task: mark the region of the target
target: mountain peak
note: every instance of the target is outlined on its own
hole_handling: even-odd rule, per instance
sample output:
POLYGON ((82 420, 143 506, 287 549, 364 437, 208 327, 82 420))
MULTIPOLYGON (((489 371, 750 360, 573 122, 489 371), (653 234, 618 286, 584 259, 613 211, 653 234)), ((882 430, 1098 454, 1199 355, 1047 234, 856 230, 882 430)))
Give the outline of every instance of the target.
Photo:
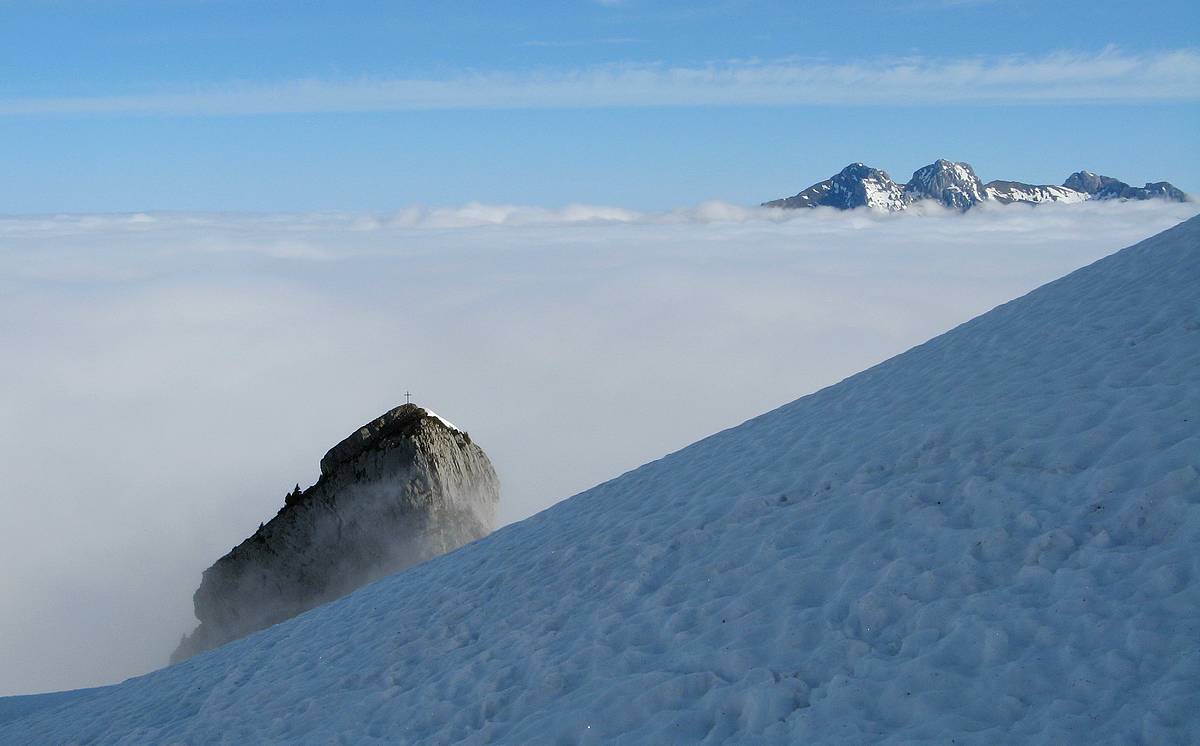
POLYGON ((1142 187, 1133 187, 1116 179, 1084 170, 1074 173, 1061 185, 1034 185, 1016 181, 996 180, 983 184, 969 163, 940 158, 914 172, 909 182, 903 185, 896 184, 885 171, 857 162, 849 164, 837 174, 791 197, 764 202, 761 206, 790 208, 833 207, 839 209, 869 208, 887 211, 898 211, 920 202, 931 201, 951 209, 964 211, 984 201, 994 201, 1003 204, 1013 203, 1078 202, 1094 199, 1143 200, 1156 198, 1180 202, 1191 201, 1188 195, 1167 182, 1151 182, 1142 187))
POLYGON ((1128 186, 1123 182, 1111 177, 1101 175, 1085 170, 1081 170, 1072 174, 1063 182, 1063 186, 1092 195, 1096 194, 1106 187, 1117 185, 1128 186))
POLYGON ((866 207, 888 211, 903 210, 902 189, 885 171, 868 166, 861 162, 855 162, 846 166, 837 174, 791 197, 766 203, 763 206, 792 208, 825 206, 841 209, 852 209, 858 207, 866 207))
POLYGON ((499 493, 498 481, 487 455, 464 433, 426 408, 406 403, 372 420, 330 449, 321 461, 319 481, 307 489, 289 491, 278 514, 204 572, 193 602, 200 626, 182 640, 171 660, 177 661, 290 618, 299 613, 342 596, 375 579, 439 555, 491 533, 499 493))
POLYGON ((363 452, 375 447, 381 440, 404 435, 419 425, 430 424, 426 419, 457 431, 454 426, 430 411, 416 404, 407 403, 392 409, 363 426, 331 448, 321 460, 320 469, 322 476, 331 473, 339 465, 351 461, 363 452))
POLYGON ((948 208, 964 211, 987 198, 984 188, 971 166, 964 162, 955 162, 944 159, 939 159, 933 163, 917 170, 904 188, 905 199, 909 202, 930 199, 948 208))

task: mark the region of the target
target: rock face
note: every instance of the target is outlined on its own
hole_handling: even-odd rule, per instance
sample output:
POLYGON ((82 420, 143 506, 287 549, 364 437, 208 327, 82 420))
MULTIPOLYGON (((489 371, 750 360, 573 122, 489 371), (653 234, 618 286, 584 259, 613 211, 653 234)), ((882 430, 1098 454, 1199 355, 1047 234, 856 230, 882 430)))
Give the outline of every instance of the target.
POLYGON ((1148 182, 1142 187, 1134 187, 1124 182, 1108 176, 1098 175, 1088 171, 1080 171, 1073 174, 1064 182, 1064 186, 1088 194, 1091 198, 1100 199, 1143 200, 1158 198, 1179 202, 1188 201, 1188 195, 1167 182, 1148 182))
POLYGON ((455 549, 492 532, 500 485, 487 455, 465 433, 426 409, 408 403, 392 410, 364 426, 330 450, 320 462, 320 477, 314 486, 288 494, 278 514, 203 573, 202 583, 194 595, 194 611, 201 625, 182 641, 170 660, 176 662, 274 624, 342 596, 371 581, 455 549))
POLYGON ((940 159, 931 164, 917 170, 904 188, 905 203, 909 204, 923 200, 931 200, 948 208, 964 211, 987 198, 983 185, 969 164, 940 159))
POLYGON ((788 198, 768 202, 763 206, 792 208, 826 206, 842 209, 851 209, 862 206, 891 211, 903 209, 902 187, 893 181, 885 171, 869 167, 862 163, 855 163, 849 165, 836 175, 788 198))
POLYGON ((858 163, 850 164, 838 174, 791 197, 761 203, 765 207, 799 208, 826 207, 845 209, 864 207, 891 212, 901 211, 919 203, 935 203, 950 209, 964 211, 984 202, 1007 204, 1013 203, 1080 202, 1092 199, 1142 200, 1156 198, 1180 202, 1189 201, 1188 195, 1167 182, 1148 183, 1143 187, 1133 187, 1119 180, 1085 171, 1074 173, 1061 185, 1035 185, 1012 181, 996 180, 983 185, 969 164, 941 159, 916 171, 908 183, 900 185, 892 181, 884 171, 858 163))
POLYGON ((1095 195, 1104 189, 1112 185, 1129 186, 1111 177, 1098 175, 1089 171, 1083 170, 1073 174, 1064 181, 1063 186, 1091 195, 1095 195))

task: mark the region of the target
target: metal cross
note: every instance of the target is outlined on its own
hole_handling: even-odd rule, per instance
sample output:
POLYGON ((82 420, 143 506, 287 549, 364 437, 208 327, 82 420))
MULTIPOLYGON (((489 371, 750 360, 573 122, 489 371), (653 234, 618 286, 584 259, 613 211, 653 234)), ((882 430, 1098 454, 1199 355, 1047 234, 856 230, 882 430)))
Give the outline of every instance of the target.
POLYGON ((406 404, 411 402, 411 393, 410 393, 406 391, 404 395, 405 395, 406 399, 406 404))

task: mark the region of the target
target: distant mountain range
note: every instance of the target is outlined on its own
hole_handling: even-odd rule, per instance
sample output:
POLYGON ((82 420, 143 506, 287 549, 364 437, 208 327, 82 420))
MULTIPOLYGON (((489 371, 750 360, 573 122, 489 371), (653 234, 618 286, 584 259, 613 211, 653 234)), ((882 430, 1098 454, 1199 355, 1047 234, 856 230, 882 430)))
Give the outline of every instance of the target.
POLYGON ((917 170, 906 184, 898 184, 885 171, 857 163, 850 164, 839 173, 792 196, 762 203, 764 207, 807 208, 823 206, 844 209, 865 207, 892 212, 903 210, 916 203, 930 200, 947 208, 964 211, 982 202, 1012 203, 1079 202, 1096 199, 1143 200, 1155 198, 1178 202, 1190 201, 1190 196, 1167 182, 1155 182, 1136 187, 1111 177, 1098 175, 1088 171, 1079 171, 1067 178, 1062 185, 1036 185, 999 179, 983 184, 969 164, 941 159, 917 170))

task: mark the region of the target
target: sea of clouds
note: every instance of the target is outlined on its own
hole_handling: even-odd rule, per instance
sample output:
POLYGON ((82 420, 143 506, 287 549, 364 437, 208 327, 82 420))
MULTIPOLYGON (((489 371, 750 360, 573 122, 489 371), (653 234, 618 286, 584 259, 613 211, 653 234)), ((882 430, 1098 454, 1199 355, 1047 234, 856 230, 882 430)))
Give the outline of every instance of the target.
POLYGON ((181 634, 192 628, 191 597, 203 569, 274 514, 289 489, 316 481, 320 456, 356 427, 404 400, 404 392, 468 430, 493 459, 503 482, 502 523, 520 520, 564 497, 877 363, 1035 287, 1192 216, 1200 204, 1147 203, 988 207, 961 215, 932 210, 897 215, 752 209, 713 203, 659 214, 581 205, 555 209, 479 205, 378 214, 145 214, 0 217, 0 470, 4 485, 0 503, 0 695, 107 683, 161 666, 181 634))

